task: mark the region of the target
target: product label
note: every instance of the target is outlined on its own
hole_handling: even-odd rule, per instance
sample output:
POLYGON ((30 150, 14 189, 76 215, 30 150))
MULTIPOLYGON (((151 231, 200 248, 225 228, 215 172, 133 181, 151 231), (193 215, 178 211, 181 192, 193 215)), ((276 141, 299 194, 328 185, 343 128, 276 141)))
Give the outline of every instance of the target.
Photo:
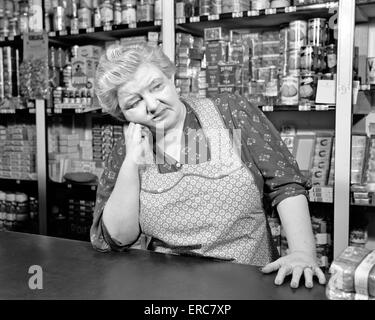
POLYGON ((368 288, 368 283, 369 275, 371 270, 375 265, 375 251, 373 251, 363 260, 357 268, 354 275, 355 289, 356 293, 360 295, 368 296, 369 295, 368 288))

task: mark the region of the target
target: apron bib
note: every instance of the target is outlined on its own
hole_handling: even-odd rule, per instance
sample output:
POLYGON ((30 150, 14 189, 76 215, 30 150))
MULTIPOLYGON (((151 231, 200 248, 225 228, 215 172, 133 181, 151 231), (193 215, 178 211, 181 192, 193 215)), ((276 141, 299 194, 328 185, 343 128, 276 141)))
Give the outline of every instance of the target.
POLYGON ((211 160, 200 164, 183 164, 178 172, 160 174, 156 163, 147 166, 141 173, 140 210, 140 224, 142 231, 146 236, 156 239, 155 251, 167 253, 182 253, 217 258, 245 264, 258 265, 265 265, 273 260, 271 241, 265 213, 263 209, 261 195, 254 181, 253 175, 243 163, 232 144, 229 132, 225 127, 221 116, 212 101, 208 99, 191 99, 186 100, 195 112, 201 124, 210 146, 211 160))

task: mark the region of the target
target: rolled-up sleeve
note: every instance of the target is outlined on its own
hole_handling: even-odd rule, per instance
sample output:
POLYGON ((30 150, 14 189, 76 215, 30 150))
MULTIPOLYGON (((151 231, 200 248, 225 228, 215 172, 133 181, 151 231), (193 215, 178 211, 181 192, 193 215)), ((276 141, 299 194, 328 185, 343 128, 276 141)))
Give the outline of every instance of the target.
POLYGON ((278 131, 260 109, 250 104, 247 99, 237 94, 229 94, 220 96, 215 100, 221 111, 224 121, 230 129, 240 129, 241 135, 241 156, 242 160, 249 168, 253 174, 258 185, 263 190, 264 195, 273 207, 277 206, 280 202, 289 197, 300 195, 308 196, 307 190, 311 188, 311 183, 309 179, 302 174, 295 159, 282 140, 278 131))
POLYGON ((99 180, 96 197, 96 202, 93 217, 93 223, 90 229, 90 240, 92 245, 96 250, 104 252, 112 250, 117 251, 121 251, 129 247, 129 245, 125 246, 121 246, 115 239, 112 239, 103 222, 102 216, 104 208, 113 190, 123 161, 125 157, 125 142, 123 138, 116 142, 112 151, 105 164, 104 170, 99 180))

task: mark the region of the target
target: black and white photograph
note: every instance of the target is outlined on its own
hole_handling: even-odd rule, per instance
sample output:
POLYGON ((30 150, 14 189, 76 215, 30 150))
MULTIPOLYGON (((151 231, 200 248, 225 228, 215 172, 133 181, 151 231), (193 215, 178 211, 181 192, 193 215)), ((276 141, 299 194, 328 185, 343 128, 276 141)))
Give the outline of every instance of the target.
POLYGON ((131 301, 126 306, 135 313, 135 319, 243 318, 238 315, 250 307, 246 301, 332 301, 375 300, 375 0, 91 0, 0 0, 0 301, 60 300, 110 300, 131 301))

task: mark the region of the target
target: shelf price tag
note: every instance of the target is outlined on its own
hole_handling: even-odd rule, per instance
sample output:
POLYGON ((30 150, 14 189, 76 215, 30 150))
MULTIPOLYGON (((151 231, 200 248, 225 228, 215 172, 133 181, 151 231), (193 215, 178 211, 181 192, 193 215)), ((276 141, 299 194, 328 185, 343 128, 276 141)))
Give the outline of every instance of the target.
POLYGON ((328 111, 329 109, 329 105, 315 105, 315 110, 318 111, 328 111))
POLYGON ((70 35, 75 35, 79 34, 79 30, 77 29, 72 29, 70 33, 72 34, 70 35))
POLYGON ((162 25, 162 21, 160 20, 155 20, 154 23, 155 26, 161 26, 162 25))
POLYGON ((232 18, 242 18, 243 16, 243 12, 233 12, 232 14, 232 18))
POLYGON ((181 24, 185 23, 185 18, 176 18, 176 24, 181 24))
POLYGON ((60 36, 66 36, 67 34, 67 30, 61 30, 59 33, 60 36))
POLYGON ((262 109, 263 112, 273 112, 274 111, 274 107, 272 106, 263 106, 262 109))
POLYGON ((296 6, 288 6, 290 7, 285 7, 285 13, 291 13, 296 12, 296 8, 297 10, 296 6))
POLYGON ((272 15, 277 13, 277 9, 275 8, 268 8, 266 9, 265 10, 265 15, 272 15))
POLYGON ((103 27, 103 30, 106 31, 111 31, 112 30, 112 26, 111 25, 107 25, 103 27))
POLYGON ((192 16, 194 17, 190 17, 189 21, 192 23, 200 22, 200 17, 198 16, 192 16))
POLYGON ((247 12, 247 16, 250 17, 259 16, 260 14, 258 10, 252 10, 247 12))
POLYGON ((9 41, 13 41, 14 40, 14 36, 12 35, 13 36, 9 36, 8 39, 9 41))
POLYGON ((311 106, 309 105, 299 105, 298 108, 299 111, 311 111, 311 106))
POLYGON ((92 27, 88 28, 86 30, 87 33, 92 33, 96 30, 92 27))
POLYGON ((5 39, 2 35, 0 38, 0 41, 5 41, 5 39))
POLYGON ((96 190, 96 186, 94 185, 92 185, 91 188, 91 190, 95 191, 96 190))
POLYGON ((135 22, 136 23, 132 22, 134 23, 129 23, 128 26, 129 28, 133 29, 137 28, 137 23, 135 22))
POLYGON ((215 14, 217 15, 209 15, 208 18, 209 21, 218 20, 219 20, 219 15, 215 14))

